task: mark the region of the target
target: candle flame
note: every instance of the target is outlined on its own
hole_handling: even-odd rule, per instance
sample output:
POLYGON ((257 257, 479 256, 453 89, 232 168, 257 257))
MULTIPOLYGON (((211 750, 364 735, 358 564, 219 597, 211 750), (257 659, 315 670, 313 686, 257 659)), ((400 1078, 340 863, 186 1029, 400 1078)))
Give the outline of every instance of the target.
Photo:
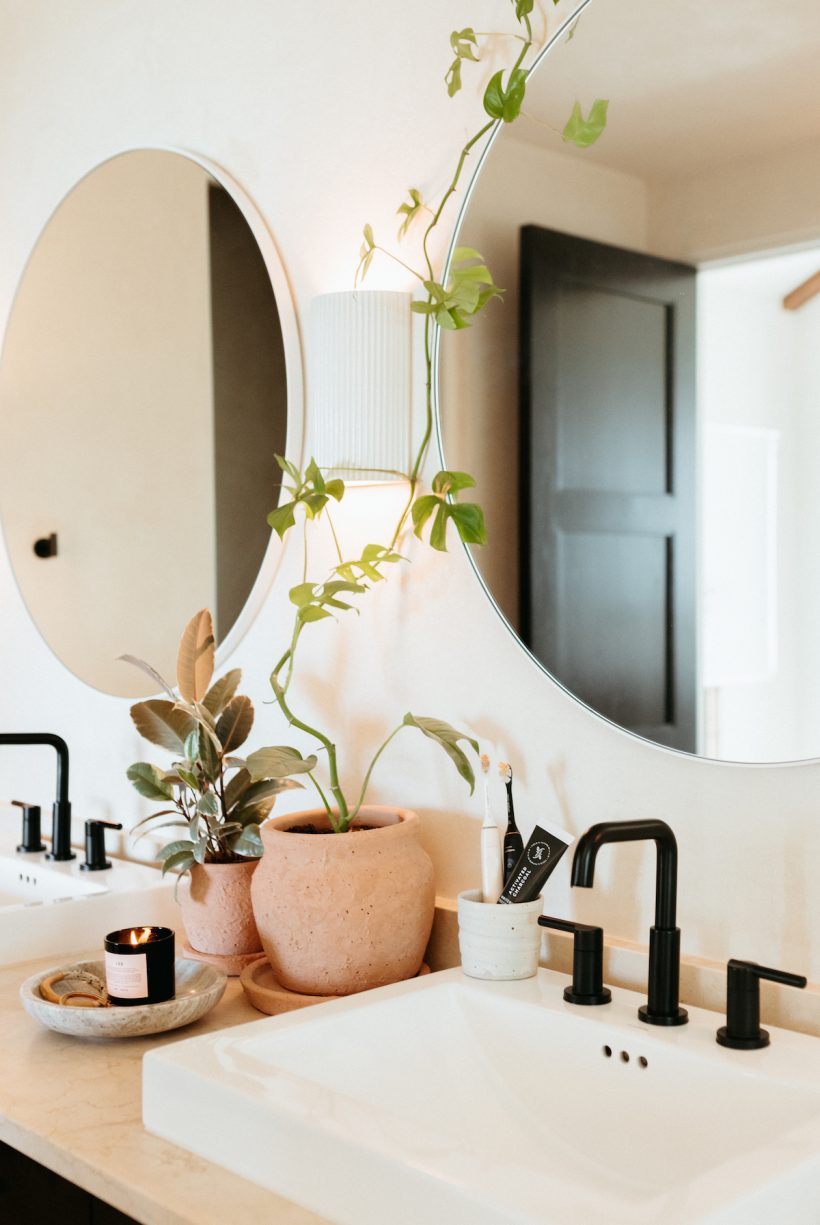
POLYGON ((146 926, 139 932, 133 928, 130 935, 130 943, 134 946, 146 943, 150 938, 152 930, 150 926, 146 926))

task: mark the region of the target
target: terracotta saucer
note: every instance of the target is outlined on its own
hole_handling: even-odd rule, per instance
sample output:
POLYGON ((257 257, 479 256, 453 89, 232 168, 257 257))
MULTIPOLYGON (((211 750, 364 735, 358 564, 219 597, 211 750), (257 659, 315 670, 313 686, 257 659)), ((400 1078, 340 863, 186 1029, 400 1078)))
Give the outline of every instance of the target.
MULTIPOLYGON (((240 982, 251 1004, 260 1011, 270 1015, 276 1015, 316 1004, 340 997, 329 995, 307 995, 288 990, 278 982, 266 957, 264 955, 243 968, 240 977, 240 982)), ((418 975, 430 974, 430 968, 423 963, 418 975)))
POLYGON ((201 952, 190 945, 184 938, 182 942, 185 958, 202 962, 218 967, 225 974, 230 977, 240 976, 244 969, 264 955, 259 951, 248 954, 240 954, 226 955, 201 952))

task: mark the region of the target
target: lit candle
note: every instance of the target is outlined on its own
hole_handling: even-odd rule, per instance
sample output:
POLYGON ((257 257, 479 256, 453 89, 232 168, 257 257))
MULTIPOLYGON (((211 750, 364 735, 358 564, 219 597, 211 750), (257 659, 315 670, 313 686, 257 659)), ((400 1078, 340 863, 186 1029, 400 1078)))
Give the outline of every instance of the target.
POLYGON ((175 997, 175 942, 173 930, 165 927, 145 926, 136 928, 124 928, 108 934, 105 939, 105 967, 107 991, 112 1004, 125 1006, 156 1003, 175 997))

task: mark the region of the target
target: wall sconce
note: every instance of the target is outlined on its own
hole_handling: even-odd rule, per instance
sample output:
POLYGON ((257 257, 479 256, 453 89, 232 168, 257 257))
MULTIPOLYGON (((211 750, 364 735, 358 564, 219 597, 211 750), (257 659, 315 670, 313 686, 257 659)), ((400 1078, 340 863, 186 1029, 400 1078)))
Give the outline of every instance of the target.
POLYGON ((315 458, 321 469, 354 485, 399 480, 398 473, 407 473, 411 462, 411 295, 398 291, 356 291, 323 294, 312 301, 308 321, 307 401, 308 415, 306 459, 315 458))

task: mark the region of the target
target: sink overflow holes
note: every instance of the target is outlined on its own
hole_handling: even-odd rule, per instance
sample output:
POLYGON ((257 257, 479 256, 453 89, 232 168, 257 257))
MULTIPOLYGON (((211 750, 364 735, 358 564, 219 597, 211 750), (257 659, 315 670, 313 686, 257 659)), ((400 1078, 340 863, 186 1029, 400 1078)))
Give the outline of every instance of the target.
MULTIPOLYGON (((625 1050, 620 1050, 619 1055, 620 1061, 625 1064, 629 1064, 631 1056, 629 1052, 625 1050)), ((613 1048, 607 1044, 602 1047, 602 1053, 607 1060, 613 1056, 613 1048)), ((637 1058, 638 1065, 642 1068, 648 1067, 648 1061, 645 1056, 641 1055, 637 1058)))

